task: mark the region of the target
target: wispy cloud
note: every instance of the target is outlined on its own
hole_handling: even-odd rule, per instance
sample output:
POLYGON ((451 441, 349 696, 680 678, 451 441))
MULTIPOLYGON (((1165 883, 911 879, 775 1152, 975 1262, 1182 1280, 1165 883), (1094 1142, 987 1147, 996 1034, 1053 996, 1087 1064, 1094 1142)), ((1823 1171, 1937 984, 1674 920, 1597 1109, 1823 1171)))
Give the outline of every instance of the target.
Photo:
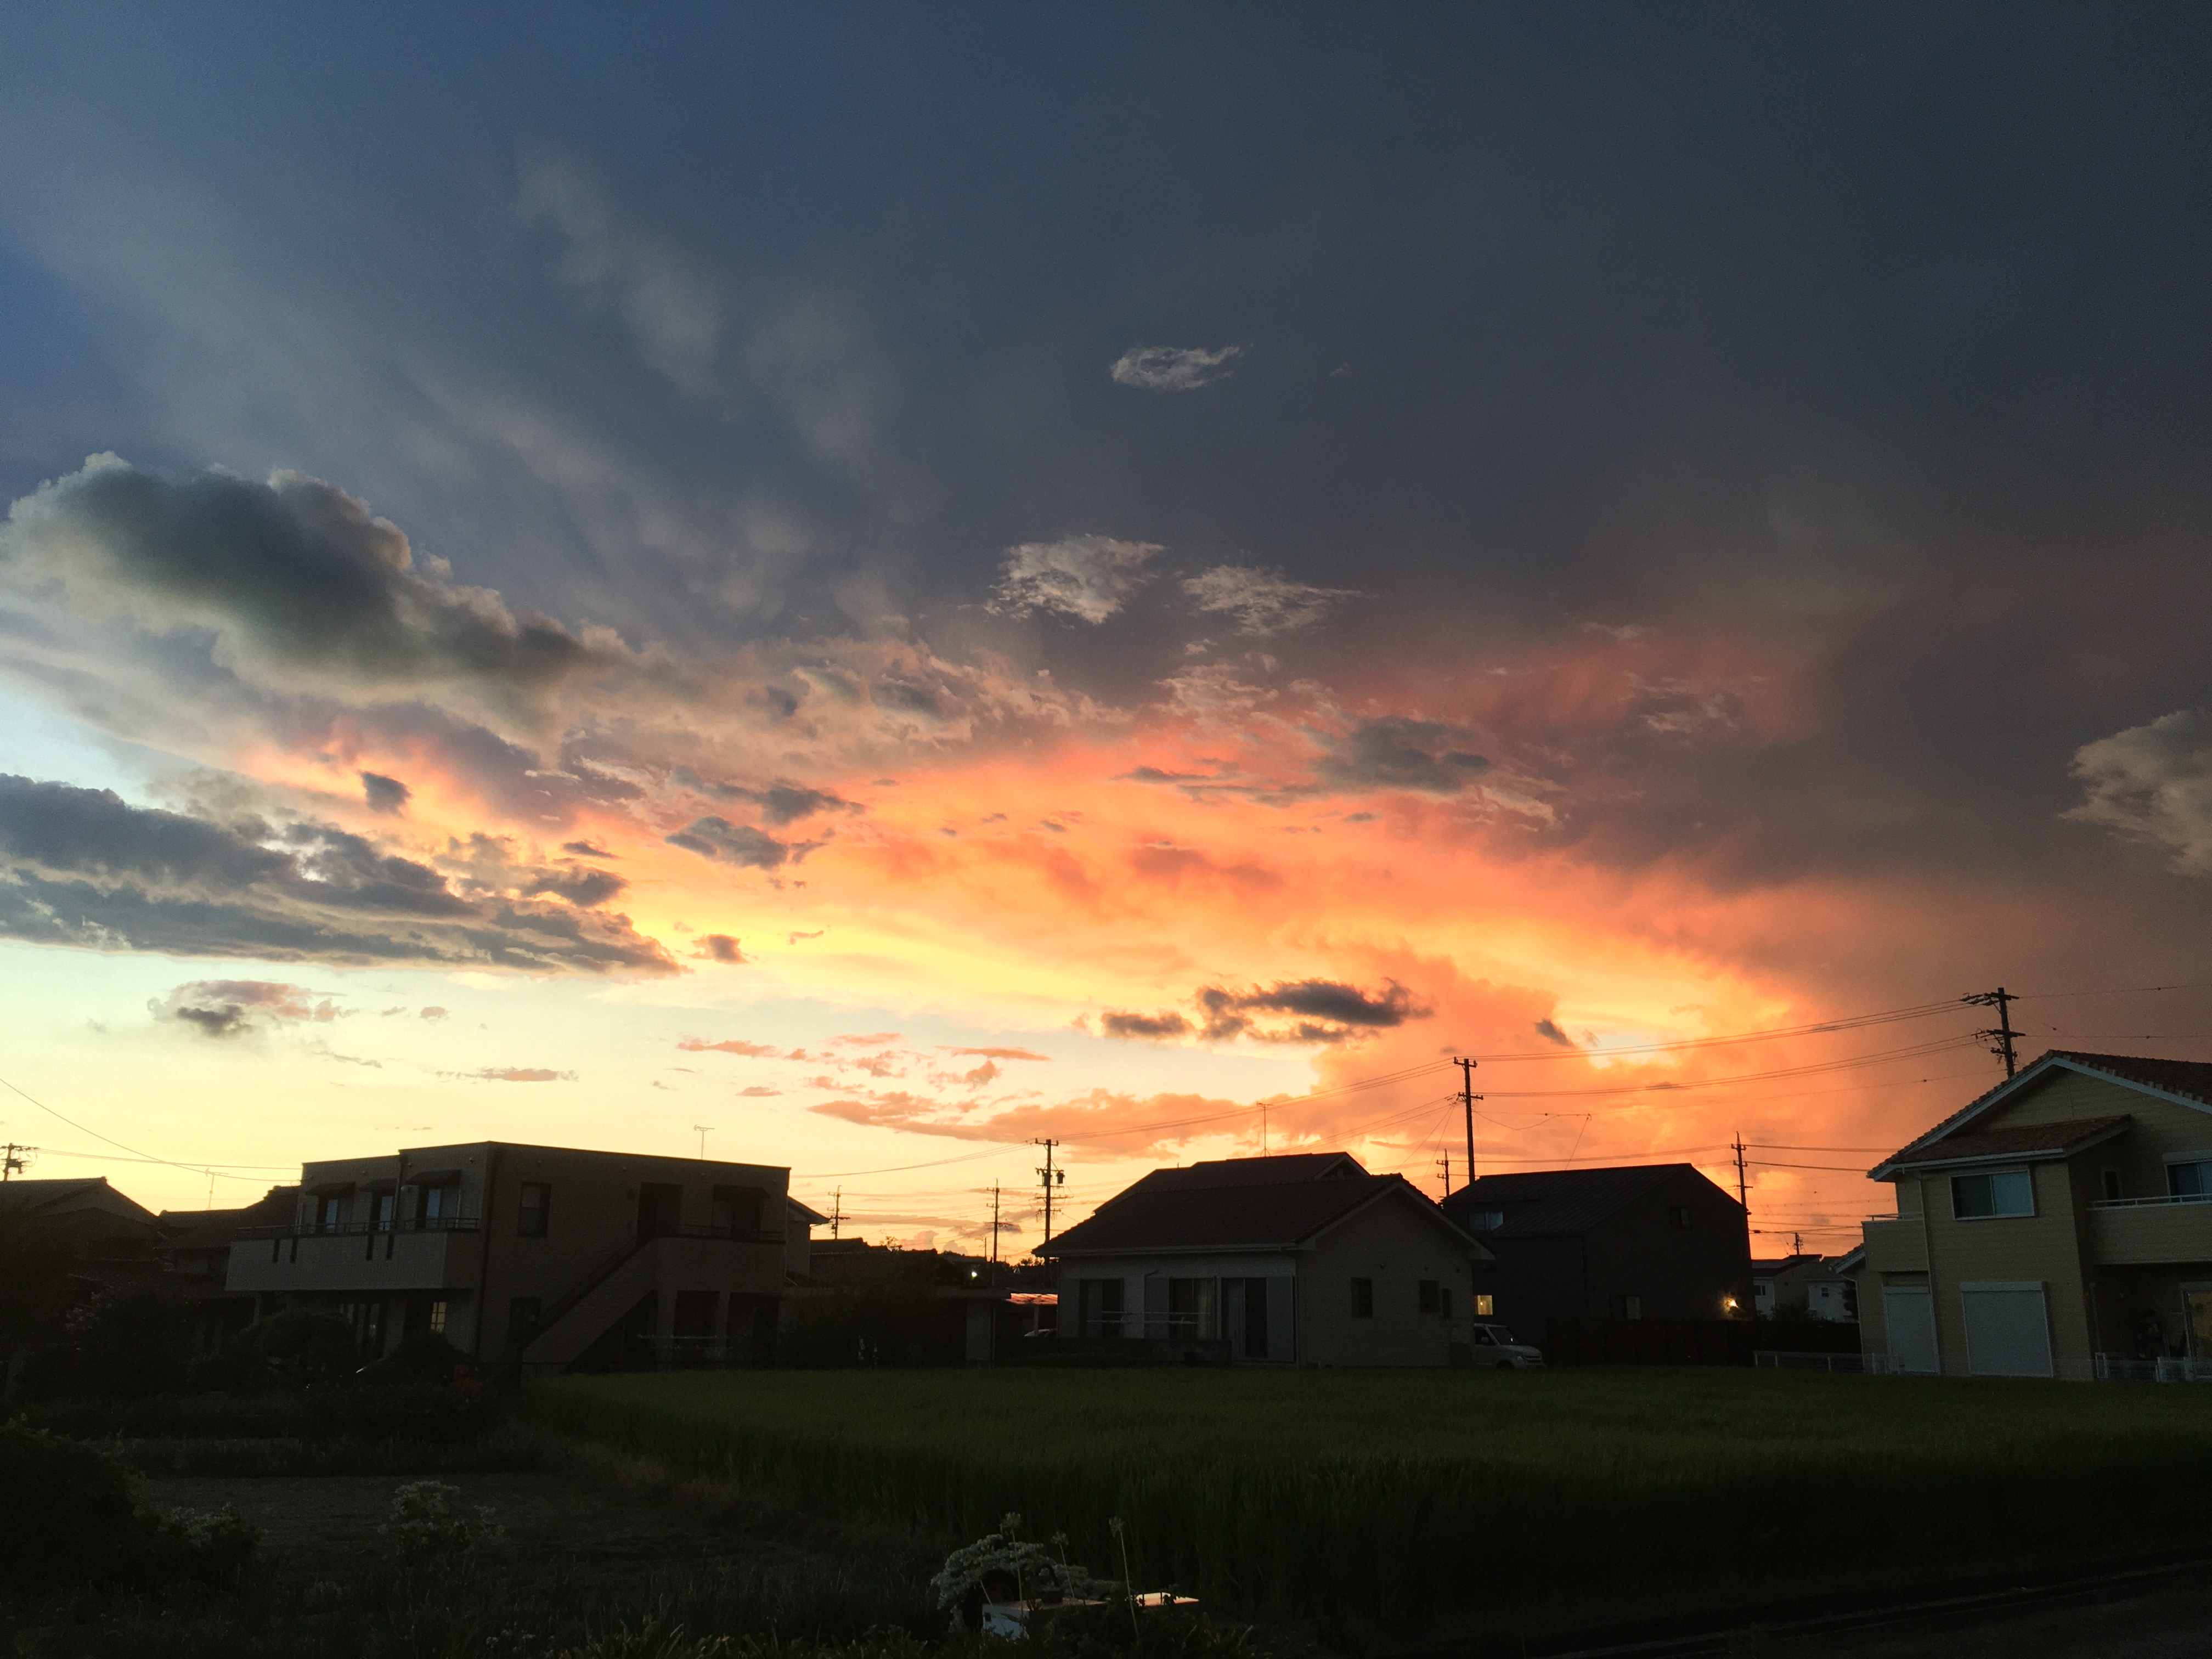
POLYGON ((1232 364, 1249 349, 1243 344, 1231 344, 1214 349, 1146 346, 1131 348, 1113 363, 1109 374, 1119 384, 1151 391, 1192 391, 1213 383, 1234 373, 1232 364))
POLYGON ((1102 623, 1117 612, 1147 578, 1143 566, 1163 549, 1157 544, 1120 540, 1097 535, 1073 535, 1048 543, 1023 544, 1007 550, 1001 581, 987 609, 1003 614, 1024 615, 1042 611, 1057 612, 1093 624, 1102 623))
POLYGON ((1291 630, 1315 623, 1338 600, 1358 596, 1356 590, 1322 587, 1291 580, 1278 571, 1249 566, 1217 566, 1182 580, 1181 586, 1203 612, 1228 614, 1243 634, 1263 636, 1291 630))

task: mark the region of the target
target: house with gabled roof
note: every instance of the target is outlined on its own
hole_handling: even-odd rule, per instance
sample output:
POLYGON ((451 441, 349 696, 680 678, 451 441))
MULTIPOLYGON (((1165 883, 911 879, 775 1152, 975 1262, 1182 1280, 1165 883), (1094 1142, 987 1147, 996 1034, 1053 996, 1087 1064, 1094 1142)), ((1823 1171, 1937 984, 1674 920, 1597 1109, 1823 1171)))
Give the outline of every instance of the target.
POLYGON ((1863 1346, 1898 1370, 1931 1374, 2087 1379, 2136 1362, 2193 1359, 2212 1365, 2212 1063, 2051 1050, 1881 1162, 1869 1175, 1895 1188, 1897 1213, 1866 1222, 1863 1250, 1846 1259, 1857 1274, 1863 1346))
POLYGON ((1691 1164, 1666 1164, 1505 1172, 1479 1176, 1442 1200, 1444 1210, 1491 1250, 1498 1264, 1483 1287, 1492 1304, 1483 1310, 1527 1340, 1542 1344, 1553 1320, 1714 1320, 1747 1315, 1753 1298, 1748 1234, 1743 1207, 1691 1164))
POLYGON ((1489 1254, 1401 1176, 1370 1174, 1351 1155, 1334 1152, 1212 1161, 1152 1172, 1038 1249, 1057 1266, 1058 1336, 1067 1341, 1146 1343, 1159 1354, 1210 1352, 1235 1364, 1386 1366, 1441 1365, 1471 1358, 1474 1273, 1489 1254))

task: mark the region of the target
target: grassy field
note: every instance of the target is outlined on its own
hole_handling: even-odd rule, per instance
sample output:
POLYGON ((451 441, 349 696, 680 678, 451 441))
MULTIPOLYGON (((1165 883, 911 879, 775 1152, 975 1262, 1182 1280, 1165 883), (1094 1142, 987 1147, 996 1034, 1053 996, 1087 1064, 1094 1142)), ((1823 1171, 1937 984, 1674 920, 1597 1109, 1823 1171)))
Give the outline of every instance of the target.
POLYGON ((1107 1520, 1125 1518, 1142 1589, 1172 1584, 1226 1612, 1404 1622, 1440 1618, 1516 1626, 1861 1586, 1893 1586, 2001 1568, 2212 1541, 2212 1391, 2185 1388, 1838 1377, 1698 1369, 1615 1368, 1552 1373, 1146 1370, 684 1373, 563 1378, 532 1390, 532 1409, 555 1427, 817 1505, 912 1524, 950 1540, 978 1536, 1012 1510, 1036 1536, 1066 1531, 1073 1557, 1118 1577, 1107 1520))

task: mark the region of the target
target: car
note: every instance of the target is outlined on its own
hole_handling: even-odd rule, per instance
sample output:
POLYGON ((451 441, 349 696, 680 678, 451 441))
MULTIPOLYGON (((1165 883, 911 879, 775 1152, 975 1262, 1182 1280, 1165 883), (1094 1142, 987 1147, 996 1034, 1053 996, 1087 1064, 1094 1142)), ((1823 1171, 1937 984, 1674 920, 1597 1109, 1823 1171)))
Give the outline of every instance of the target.
POLYGON ((1517 1340, 1507 1328, 1495 1323, 1477 1323, 1472 1328, 1474 1367, 1508 1370, 1541 1368, 1547 1364, 1541 1350, 1517 1340))

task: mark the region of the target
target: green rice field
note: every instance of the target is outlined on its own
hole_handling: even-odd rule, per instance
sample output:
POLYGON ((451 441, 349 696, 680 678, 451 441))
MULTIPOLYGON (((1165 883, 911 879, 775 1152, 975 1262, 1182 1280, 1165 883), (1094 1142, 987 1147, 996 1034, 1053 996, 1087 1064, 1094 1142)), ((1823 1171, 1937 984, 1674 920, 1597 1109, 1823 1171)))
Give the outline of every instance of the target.
POLYGON ((2212 1389, 2177 1385, 2071 1385, 1623 1367, 1540 1374, 1149 1370, 681 1373, 566 1377, 532 1389, 533 1410, 552 1426, 824 1509, 886 1517, 958 1542, 1018 1510, 1031 1536, 1066 1531, 1073 1557, 1118 1578, 1109 1517, 1126 1520, 1139 1588, 1174 1587, 1235 1614, 1504 1625, 1734 1603, 1856 1588, 1882 1592, 1962 1575, 2212 1542, 2212 1389))

